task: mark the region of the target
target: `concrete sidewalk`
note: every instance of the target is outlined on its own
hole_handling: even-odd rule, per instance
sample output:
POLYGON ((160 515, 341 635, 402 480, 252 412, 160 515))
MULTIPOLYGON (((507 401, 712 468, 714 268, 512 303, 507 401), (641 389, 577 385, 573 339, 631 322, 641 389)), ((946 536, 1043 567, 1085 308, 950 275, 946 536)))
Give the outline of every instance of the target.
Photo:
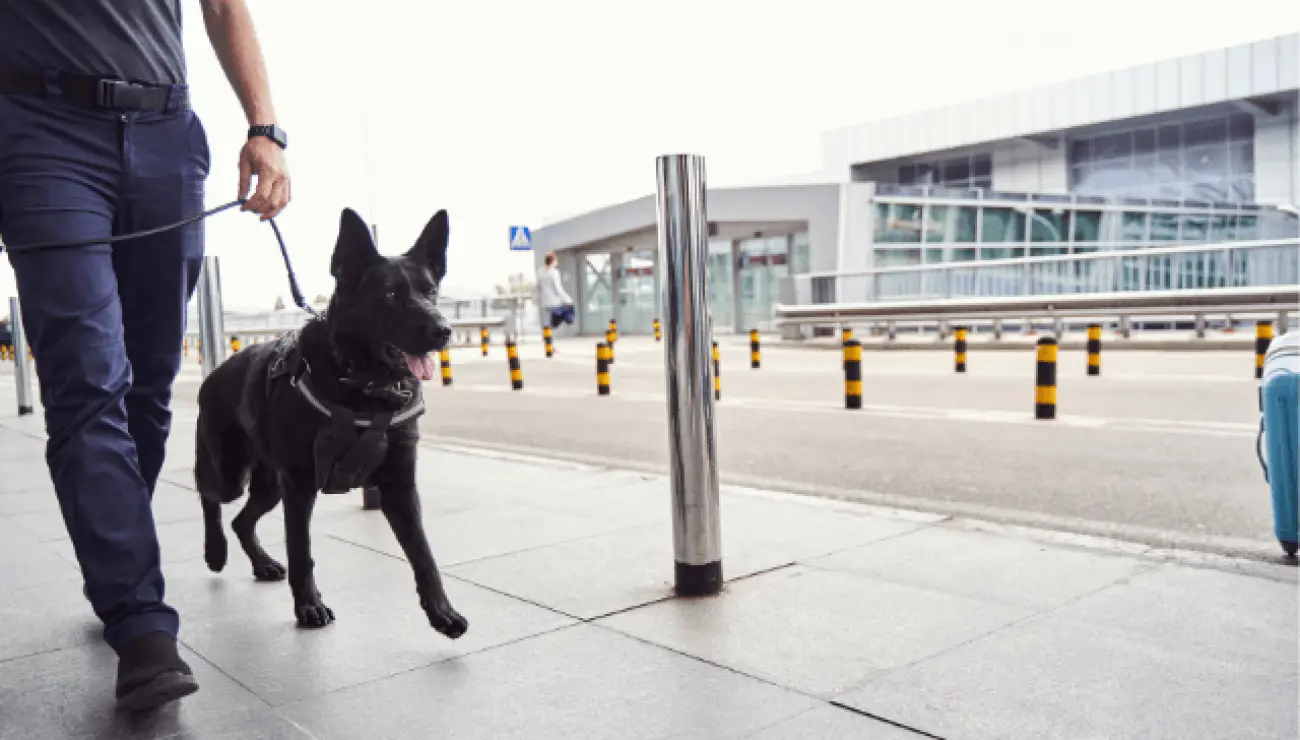
MULTIPOLYGON (((669 595, 672 564, 667 485, 660 477, 443 447, 426 450, 420 469, 427 526, 454 603, 471 622, 469 634, 454 643, 433 632, 417 605, 412 578, 382 514, 361 511, 359 496, 321 496, 313 523, 319 585, 339 621, 322 631, 298 630, 286 584, 256 583, 237 548, 224 574, 209 573, 202 560, 200 511, 190 486, 194 418, 182 411, 155 504, 171 602, 182 612, 182 643, 203 687, 199 693, 153 715, 131 718, 112 711, 115 661, 81 592, 80 577, 42 461, 42 421, 4 411, 0 424, 0 739, 171 737, 255 740, 420 738, 713 739, 1099 738, 1276 740, 1297 734, 1297 589, 1295 568, 1201 558, 1100 541, 749 490, 726 489, 723 514, 727 590, 715 599, 677 600, 669 595)), ((283 557, 282 520, 277 509, 261 527, 264 544, 283 557)))

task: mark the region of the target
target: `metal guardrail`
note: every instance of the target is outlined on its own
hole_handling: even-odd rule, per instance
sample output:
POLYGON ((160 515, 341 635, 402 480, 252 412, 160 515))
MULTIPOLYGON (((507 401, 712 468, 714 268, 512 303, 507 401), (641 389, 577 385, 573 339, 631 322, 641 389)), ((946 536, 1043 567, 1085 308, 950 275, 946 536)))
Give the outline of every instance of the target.
MULTIPOLYGON (((790 305, 834 304, 960 298, 1172 291, 1255 286, 1274 286, 1300 283, 1300 240, 1294 239, 1135 249, 1133 244, 1095 245, 1104 250, 1080 254, 1030 257, 883 268, 862 271, 813 273, 786 277, 781 297, 790 305)), ((920 245, 920 250, 962 245, 920 245)))
POLYGON ((1242 316, 1256 314, 1289 313, 1300 310, 1300 285, 1199 290, 1024 296, 908 301, 891 301, 813 305, 778 305, 775 309, 775 323, 779 326, 835 325, 855 321, 914 321, 933 322, 969 319, 1076 318, 1155 316, 1159 317, 1221 315, 1242 316))

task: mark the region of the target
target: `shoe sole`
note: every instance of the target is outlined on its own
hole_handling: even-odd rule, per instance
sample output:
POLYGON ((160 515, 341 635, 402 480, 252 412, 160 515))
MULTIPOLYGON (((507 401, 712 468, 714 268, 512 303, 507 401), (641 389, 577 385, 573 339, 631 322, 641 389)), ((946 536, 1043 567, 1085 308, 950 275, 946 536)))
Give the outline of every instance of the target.
POLYGON ((195 677, 176 671, 161 674, 119 698, 116 705, 119 710, 130 712, 139 712, 148 711, 196 692, 199 687, 195 677))

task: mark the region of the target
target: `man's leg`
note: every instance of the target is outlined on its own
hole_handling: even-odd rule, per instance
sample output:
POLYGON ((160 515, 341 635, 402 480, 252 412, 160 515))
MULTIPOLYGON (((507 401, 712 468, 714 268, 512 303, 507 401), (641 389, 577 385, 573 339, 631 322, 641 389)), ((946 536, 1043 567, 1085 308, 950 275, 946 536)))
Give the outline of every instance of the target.
MULTIPOLYGON (((119 697, 151 704, 194 690, 188 669, 175 655, 174 637, 178 628, 178 614, 164 602, 159 548, 147 489, 128 430, 124 399, 132 382, 123 339, 121 307, 109 247, 104 246, 9 253, 18 283, 23 318, 35 357, 48 433, 47 460, 62 513, 85 579, 87 596, 104 626, 105 641, 123 658, 119 667, 119 697), (154 683, 156 678, 167 678, 167 686, 154 683)), ((62 105, 0 97, 0 228, 7 244, 18 245, 50 241, 107 237, 111 231, 119 182, 120 132, 116 119, 77 111, 62 105)))
MULTIPOLYGON (((152 495, 163 463, 167 438, 170 432, 172 387, 180 367, 188 302, 196 286, 204 252, 204 223, 198 222, 176 230, 115 244, 113 256, 123 316, 126 352, 133 371, 133 385, 125 400, 129 430, 135 442, 141 473, 152 495)), ((115 230, 119 233, 135 232, 174 223, 204 210, 204 183, 208 170, 208 144, 195 113, 181 112, 135 116, 126 124, 127 172, 115 230)))

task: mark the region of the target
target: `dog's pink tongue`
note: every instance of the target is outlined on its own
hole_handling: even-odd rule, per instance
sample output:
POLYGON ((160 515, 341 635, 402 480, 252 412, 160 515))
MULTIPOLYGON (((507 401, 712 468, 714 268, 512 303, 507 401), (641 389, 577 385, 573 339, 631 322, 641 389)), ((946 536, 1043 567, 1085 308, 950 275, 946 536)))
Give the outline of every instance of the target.
POLYGON ((412 374, 424 381, 429 381, 433 379, 434 375, 434 364, 430 356, 427 354, 416 356, 409 354, 405 354, 405 359, 412 374))

